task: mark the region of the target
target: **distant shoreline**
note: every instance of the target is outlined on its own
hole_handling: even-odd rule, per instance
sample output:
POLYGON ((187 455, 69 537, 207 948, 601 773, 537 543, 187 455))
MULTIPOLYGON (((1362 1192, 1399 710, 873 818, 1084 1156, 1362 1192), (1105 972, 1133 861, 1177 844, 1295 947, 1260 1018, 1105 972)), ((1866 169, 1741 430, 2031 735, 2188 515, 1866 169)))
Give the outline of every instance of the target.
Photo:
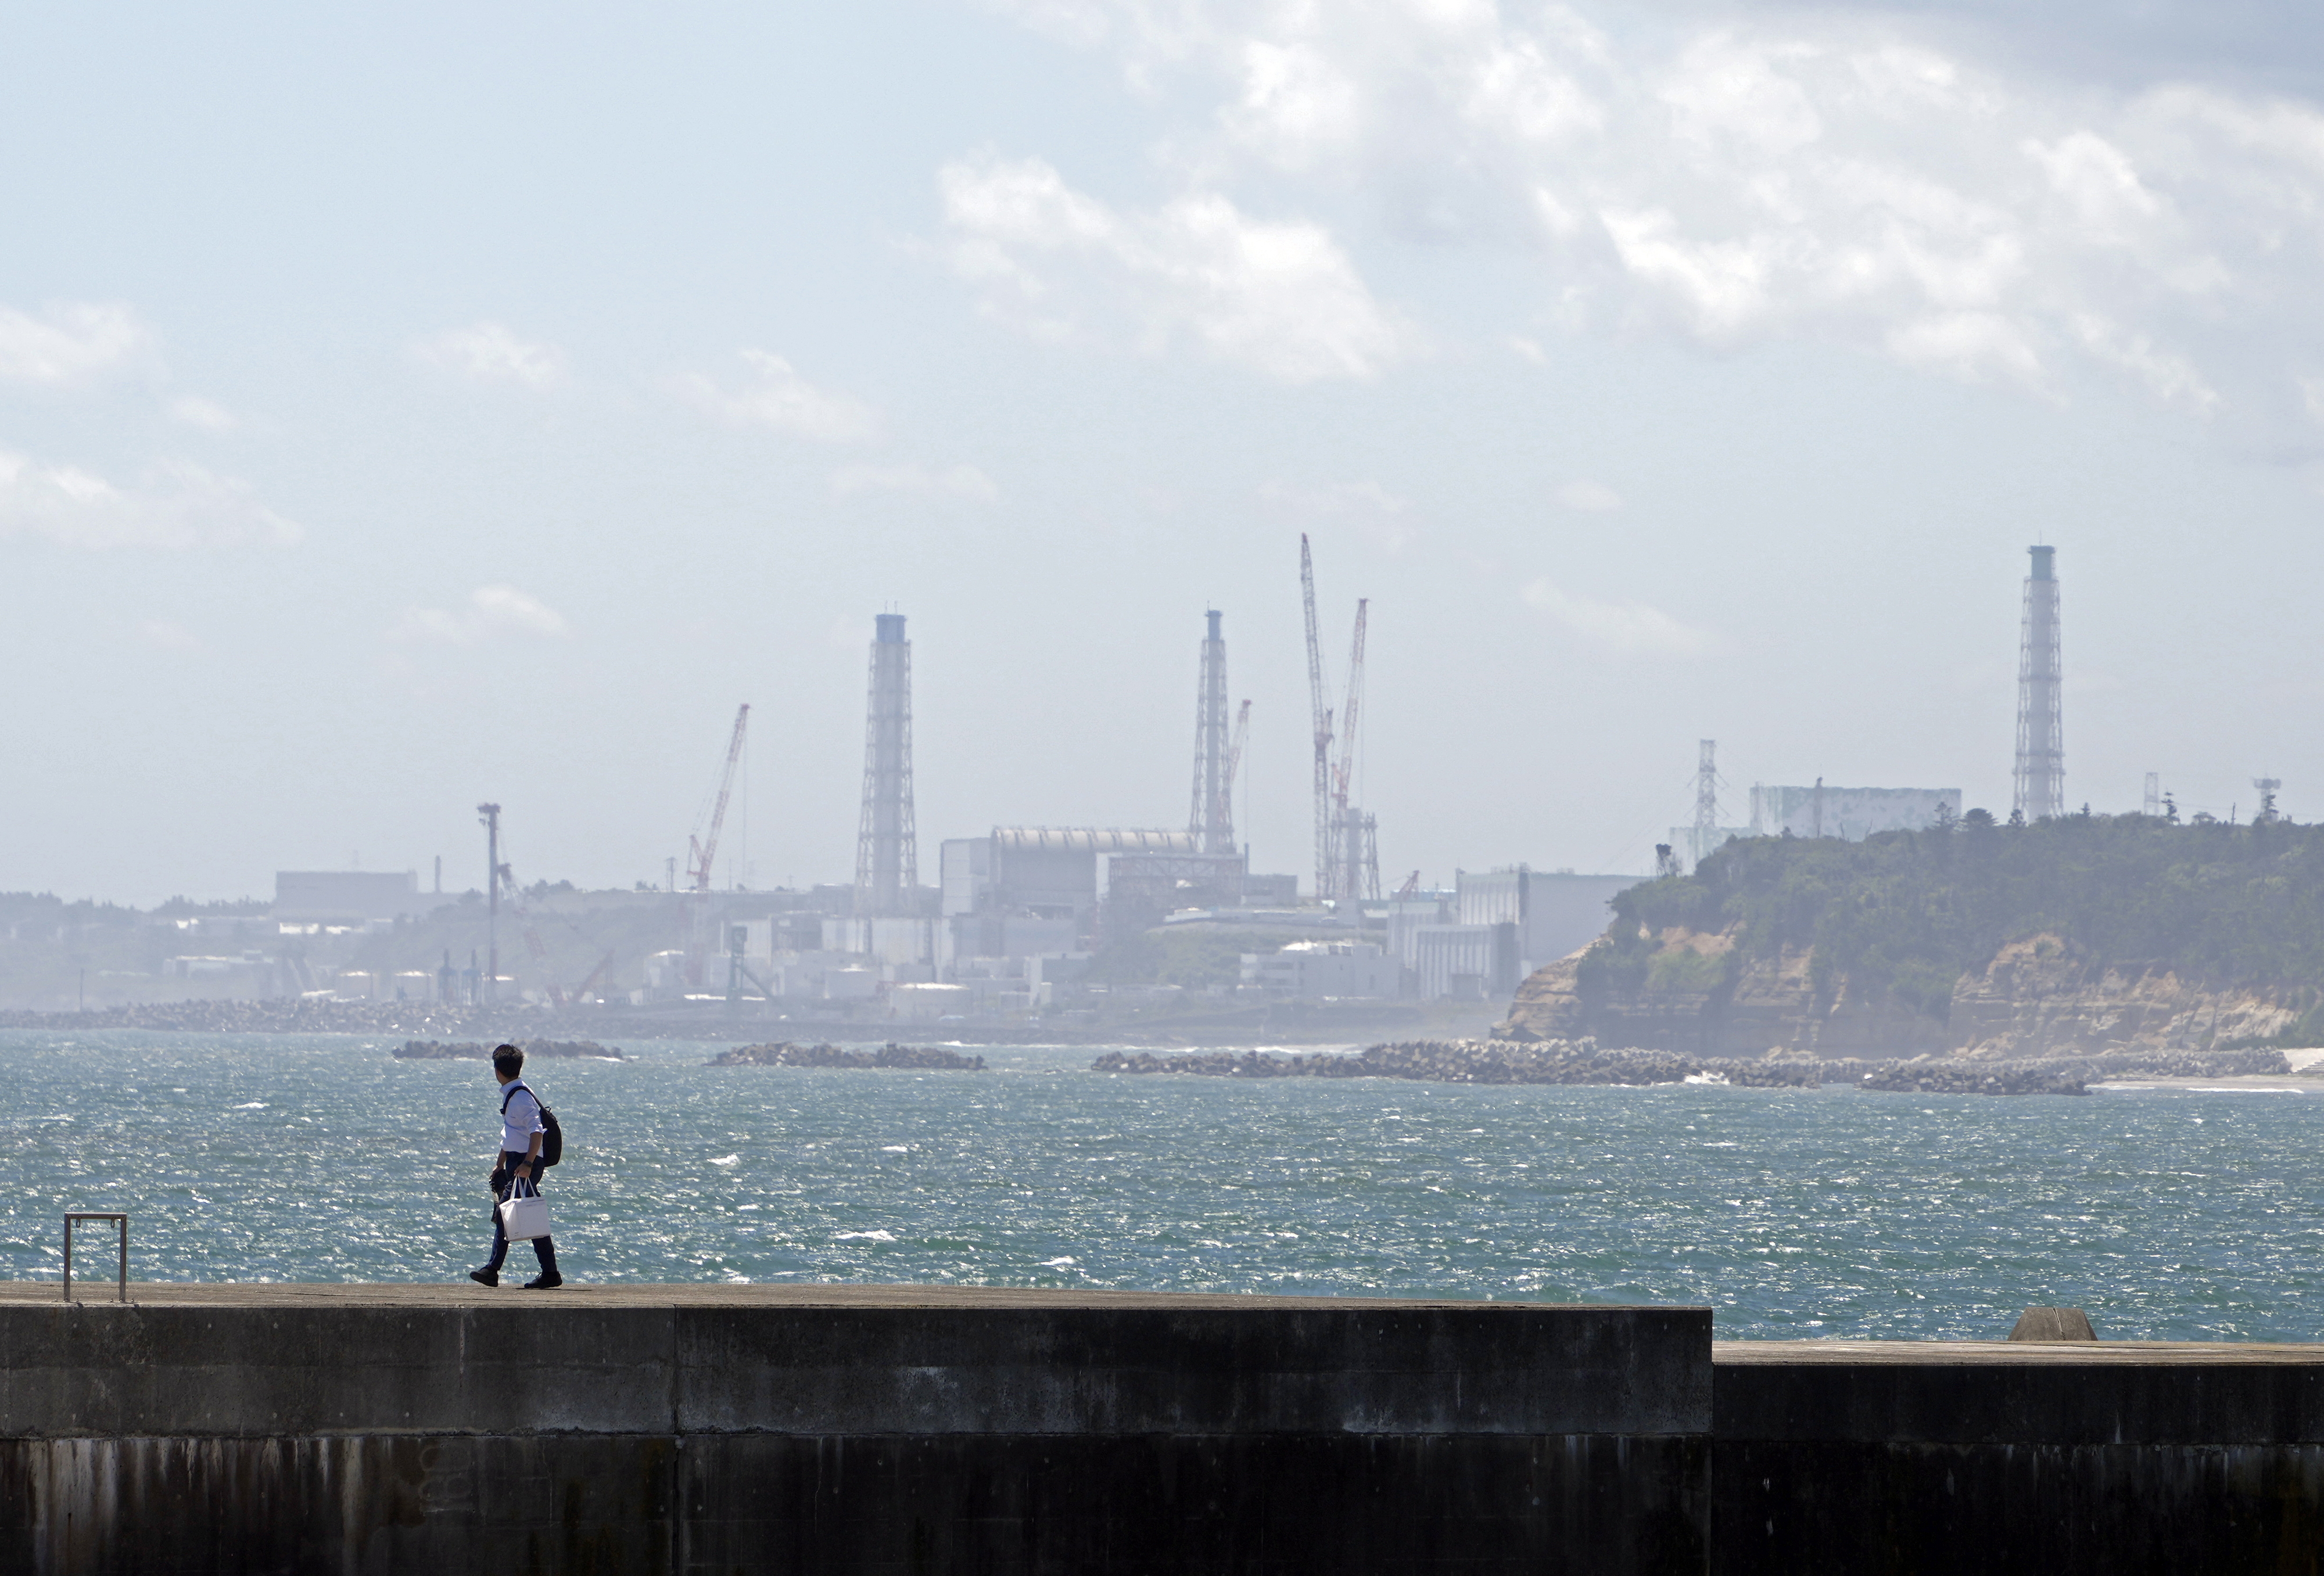
POLYGON ((143 1031, 237 1034, 352 1034, 420 1040, 730 1041, 740 1044, 782 1039, 867 1044, 1121 1046, 1187 1049, 1260 1043, 1287 1046, 1330 1046, 1485 1030, 1497 1010, 1480 1002, 1468 1013, 1431 1012, 1415 1007, 1360 1008, 1353 1005, 1280 1003, 1274 1009, 1194 1009, 1090 1023, 957 1023, 726 1014, 718 1010, 613 1009, 561 1012, 536 1008, 469 1009, 416 1002, 344 1002, 277 999, 126 1005, 82 1012, 0 1011, 0 1030, 64 1032, 143 1031))

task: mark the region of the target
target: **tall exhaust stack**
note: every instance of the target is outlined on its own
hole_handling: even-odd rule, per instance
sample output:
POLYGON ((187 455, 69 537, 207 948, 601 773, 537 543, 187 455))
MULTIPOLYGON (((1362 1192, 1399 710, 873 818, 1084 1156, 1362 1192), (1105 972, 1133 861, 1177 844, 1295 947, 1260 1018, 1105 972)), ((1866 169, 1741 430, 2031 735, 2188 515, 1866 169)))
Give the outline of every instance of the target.
POLYGON ((1221 632, 1222 613, 1207 611, 1207 634, 1201 650, 1196 736, 1189 830, 1197 838, 1199 850, 1205 854, 1231 855, 1237 851, 1231 806, 1231 776, 1225 645, 1221 632))
POLYGON ((911 914, 917 893, 917 843, 911 761, 910 652, 903 614, 877 614, 874 641, 871 644, 866 752, 854 898, 855 912, 859 917, 902 917, 911 914))
POLYGON ((2054 572, 2054 548, 2048 546, 2030 547, 2031 571, 2024 584, 2014 806, 2027 821, 2062 815, 2064 801, 2062 761, 2059 592, 2054 572))

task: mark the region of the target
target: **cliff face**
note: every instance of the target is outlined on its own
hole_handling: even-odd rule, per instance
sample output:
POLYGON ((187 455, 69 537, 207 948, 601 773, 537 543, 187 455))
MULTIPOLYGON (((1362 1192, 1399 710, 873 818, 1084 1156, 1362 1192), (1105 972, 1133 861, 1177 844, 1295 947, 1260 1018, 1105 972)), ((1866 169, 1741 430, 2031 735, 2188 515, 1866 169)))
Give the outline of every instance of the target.
POLYGON ((2184 1052, 2283 1032, 2300 1017, 2300 986, 2211 991, 2182 981, 2167 969, 2098 962, 2053 935, 2004 945, 1982 969, 1962 974, 1941 1018, 1891 1000, 1867 1001, 1844 985, 1830 1003, 1819 1002, 1812 980, 1812 948, 1785 949, 1779 957, 1731 963, 1734 937, 1673 930, 1661 935, 1642 987, 1585 1003, 1579 988, 1581 953, 1547 966, 1522 982, 1501 1033, 1518 1039, 1595 1037, 1600 1043, 1730 1056, 1784 1051, 1831 1056, 1892 1057, 1941 1055, 2000 1059, 2135 1051, 2184 1052))
POLYGON ((1982 972, 1964 975, 1953 991, 1948 1026, 1960 1054, 1980 1057, 2091 1054, 2121 1049, 2195 1051, 2236 1039, 2273 1036, 2289 1028, 2300 1016, 2297 987, 2210 991, 2183 982, 2168 969, 2096 962, 2054 935, 2042 935, 2004 945, 1982 972))

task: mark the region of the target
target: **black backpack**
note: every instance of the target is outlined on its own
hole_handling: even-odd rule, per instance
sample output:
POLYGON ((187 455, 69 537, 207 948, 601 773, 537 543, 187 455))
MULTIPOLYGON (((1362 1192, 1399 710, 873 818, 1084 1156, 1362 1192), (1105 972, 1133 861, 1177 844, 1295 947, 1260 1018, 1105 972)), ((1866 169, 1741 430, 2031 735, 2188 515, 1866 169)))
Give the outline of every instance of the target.
POLYGON ((501 1111, 504 1117, 510 1101, 518 1088, 533 1094, 540 1110, 543 1129, 542 1146, 538 1162, 545 1169, 560 1164, 562 1153, 562 1137, 561 1127, 554 1112, 543 1103, 540 1103, 538 1095, 520 1080, 512 1082, 504 1093, 501 1111))

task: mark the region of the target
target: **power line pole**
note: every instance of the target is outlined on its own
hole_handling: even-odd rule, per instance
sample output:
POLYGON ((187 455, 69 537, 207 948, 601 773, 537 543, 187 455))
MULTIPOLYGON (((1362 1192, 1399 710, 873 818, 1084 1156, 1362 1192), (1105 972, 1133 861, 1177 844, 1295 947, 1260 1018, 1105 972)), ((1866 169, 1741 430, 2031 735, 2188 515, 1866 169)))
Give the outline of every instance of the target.
POLYGON ((1699 741, 1699 758, 1693 832, 1692 862, 1698 863, 1713 851, 1719 824, 1718 778, 1715 761, 1716 740, 1699 741))

